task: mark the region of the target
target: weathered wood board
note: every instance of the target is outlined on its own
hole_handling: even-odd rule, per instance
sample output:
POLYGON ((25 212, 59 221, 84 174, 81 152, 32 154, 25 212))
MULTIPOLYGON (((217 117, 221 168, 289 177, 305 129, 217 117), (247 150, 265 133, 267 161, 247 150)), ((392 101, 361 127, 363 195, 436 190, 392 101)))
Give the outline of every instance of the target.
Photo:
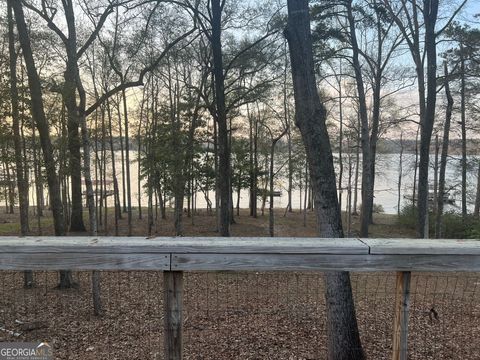
POLYGON ((122 253, 116 253, 108 254, 63 252, 45 253, 2 253, 0 255, 0 270, 153 270, 166 271, 170 270, 170 254, 159 254, 137 253, 128 254, 122 253))
POLYGON ((357 239, 331 239, 309 238, 225 238, 219 237, 215 238, 199 237, 160 237, 156 238, 134 237, 9 237, 0 237, 0 249, 4 252, 21 252, 25 253, 46 252, 64 252, 67 248, 69 252, 108 253, 112 252, 119 253, 144 252, 161 253, 275 253, 304 253, 339 254, 368 254, 368 246, 357 239))
POLYGON ((171 270, 182 271, 274 271, 355 271, 359 272, 392 271, 480 271, 480 256, 456 255, 452 256, 447 255, 338 255, 298 254, 294 255, 288 254, 172 254, 171 270))
POLYGON ((369 246, 370 250, 370 254, 393 254, 402 255, 407 254, 422 255, 480 255, 480 240, 460 239, 400 239, 361 239, 365 244, 369 246))
POLYGON ((85 270, 127 270, 220 271, 224 270, 239 271, 305 271, 309 270, 328 271, 344 270, 349 271, 480 271, 480 241, 474 240, 372 239, 270 238, 226 238, 166 237, 156 238, 134 237, 67 237, 0 237, 0 270, 56 270, 60 269, 85 270))

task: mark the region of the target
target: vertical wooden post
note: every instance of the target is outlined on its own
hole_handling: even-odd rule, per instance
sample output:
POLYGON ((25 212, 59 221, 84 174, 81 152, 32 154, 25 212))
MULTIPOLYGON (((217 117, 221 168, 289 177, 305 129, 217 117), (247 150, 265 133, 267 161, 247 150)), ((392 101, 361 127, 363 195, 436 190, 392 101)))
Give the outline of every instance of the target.
POLYGON ((163 273, 164 281, 164 350, 164 360, 181 360, 183 356, 183 345, 182 341, 183 323, 183 272, 179 271, 166 271, 163 273))
POLYGON ((395 313, 393 333, 393 351, 392 360, 407 360, 408 321, 410 301, 410 286, 411 272, 397 272, 396 281, 396 290, 395 313))

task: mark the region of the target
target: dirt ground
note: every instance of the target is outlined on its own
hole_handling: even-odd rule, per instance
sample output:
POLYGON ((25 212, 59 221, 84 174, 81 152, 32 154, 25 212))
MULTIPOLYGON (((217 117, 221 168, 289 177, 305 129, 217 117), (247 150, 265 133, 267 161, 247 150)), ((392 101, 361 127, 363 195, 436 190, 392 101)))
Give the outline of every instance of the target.
MULTIPOLYGON (((23 290, 23 274, 19 272, 0 272, 0 341, 46 341, 53 345, 56 359, 163 359, 163 281, 162 272, 101 272, 101 283, 104 312, 103 317, 95 317, 92 310, 90 272, 75 272, 78 288, 67 290, 55 290, 59 275, 53 272, 35 272, 36 288, 23 290)), ((185 278, 184 346, 186 359, 326 359, 326 328, 324 290, 324 273, 294 273, 218 272, 214 273, 186 273, 185 278)), ((417 273, 412 276, 409 349, 409 359, 480 359, 480 273, 417 273)), ((391 349, 395 276, 390 273, 355 273, 351 276, 362 343, 369 359, 390 359, 391 349)), ((303 214, 295 213, 283 217, 283 211, 278 209, 276 221, 276 235, 281 236, 315 236, 315 222, 313 213, 307 213, 307 227, 303 226, 303 214)), ((232 234, 239 236, 268 236, 268 217, 251 218, 243 211, 232 227, 232 234)), ((215 218, 203 212, 192 219, 185 218, 185 235, 215 236, 215 218)), ((378 215, 372 228, 373 236, 409 237, 414 235, 410 229, 398 229, 393 216, 378 215)), ((16 216, 0 214, 0 235, 17 234, 16 216)), ((157 222, 157 235, 171 235, 173 231, 171 215, 157 222)), ((134 217, 134 234, 145 235, 146 221, 134 217)), ((42 220, 42 235, 51 233, 51 220, 47 217, 42 220)), ((121 219, 120 234, 126 233, 126 219, 121 219)), ((32 234, 37 232, 32 218, 32 234)), ((359 220, 354 217, 354 230, 359 220)), ((113 226, 113 220, 109 219, 108 224, 113 226)), ((115 231, 110 227, 109 235, 115 231)))
MULTIPOLYGON (((313 211, 308 211, 304 214, 297 211, 290 213, 285 213, 284 209, 275 209, 275 236, 284 236, 315 237, 317 233, 315 216, 313 211)), ((257 218, 250 217, 247 209, 241 209, 238 217, 235 209, 235 222, 231 227, 231 236, 269 236, 268 219, 268 208, 262 217, 260 209, 257 218)), ((202 209, 189 218, 184 212, 183 219, 185 236, 217 236, 215 220, 215 216, 202 209)), ((382 214, 374 214, 374 223, 370 228, 371 237, 415 237, 415 230, 397 226, 396 215, 382 214)), ((53 221, 49 212, 45 212, 45 216, 39 219, 32 213, 30 217, 30 235, 48 235, 53 234, 53 221)), ((0 210, 0 236, 17 235, 20 230, 17 208, 15 214, 8 214, 0 210)), ((167 209, 167 218, 162 220, 159 213, 155 220, 153 228, 154 235, 161 236, 174 236, 173 217, 172 209, 167 209)), ((138 209, 134 209, 133 213, 132 230, 134 236, 147 236, 147 210, 142 208, 142 216, 140 220, 138 209)), ((114 210, 109 208, 107 215, 107 226, 105 231, 105 220, 98 225, 100 235, 115 235, 114 210)), ((359 215, 352 215, 350 236, 354 237, 359 234, 359 215)), ((122 213, 122 219, 119 220, 119 235, 127 235, 127 215, 122 213)), ((345 236, 348 236, 346 215, 343 214, 345 236)), ((84 219, 86 226, 88 223, 88 214, 86 210, 84 219)))

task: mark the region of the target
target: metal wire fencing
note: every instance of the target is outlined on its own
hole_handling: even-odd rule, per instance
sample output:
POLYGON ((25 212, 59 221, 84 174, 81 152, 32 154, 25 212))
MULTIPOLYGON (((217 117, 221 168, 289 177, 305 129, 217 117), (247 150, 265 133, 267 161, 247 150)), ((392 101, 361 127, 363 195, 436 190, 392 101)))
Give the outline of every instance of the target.
MULTIPOLYGON (((163 279, 161 271, 101 271, 102 317, 93 316, 90 272, 78 272, 74 274, 78 287, 67 290, 57 290, 58 274, 54 272, 35 272, 35 288, 23 289, 23 272, 1 271, 0 276, 0 341, 47 341, 52 345, 56 359, 163 359, 163 279)), ((319 272, 300 273, 292 272, 205 272, 201 273, 185 273, 184 308, 184 359, 325 359, 327 342, 324 290, 324 274, 319 272)), ((480 350, 480 273, 412 273, 409 327, 409 359, 479 359, 480 350)), ((369 359, 391 359, 392 333, 395 297, 395 273, 352 273, 351 277, 362 344, 369 359)))

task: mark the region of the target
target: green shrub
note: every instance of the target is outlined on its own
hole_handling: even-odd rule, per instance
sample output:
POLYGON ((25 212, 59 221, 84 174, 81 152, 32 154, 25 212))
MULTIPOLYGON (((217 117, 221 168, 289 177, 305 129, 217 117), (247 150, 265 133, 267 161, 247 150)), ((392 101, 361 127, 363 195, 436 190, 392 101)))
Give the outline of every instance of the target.
MULTIPOLYGON (((385 211, 382 205, 380 204, 375 204, 374 202, 372 210, 373 213, 384 213, 385 211)), ((361 209, 362 204, 360 203, 358 206, 359 209, 361 209)))
MULTIPOLYGON (((463 218, 461 214, 453 211, 450 211, 443 214, 442 219, 442 238, 457 239, 476 238, 480 238, 480 221, 472 215, 470 214, 463 218)), ((431 228, 435 228, 432 225, 431 228)))
POLYGON ((468 229, 470 224, 468 217, 464 223, 461 215, 457 213, 449 211, 451 212, 445 212, 442 217, 442 238, 454 238, 458 239, 465 238, 468 229))
POLYGON ((385 211, 382 205, 380 204, 375 204, 374 202, 373 206, 373 210, 372 208, 373 213, 384 213, 385 211))
POLYGON ((480 239, 480 225, 478 219, 476 225, 467 232, 466 237, 466 238, 471 239, 480 239))
POLYGON ((398 220, 398 224, 401 226, 407 227, 408 228, 415 229, 417 225, 418 214, 418 210, 416 206, 410 204, 405 206, 401 209, 401 211, 398 220))
MULTIPOLYGON (((442 238, 453 239, 480 238, 480 220, 469 215, 464 219, 461 214, 453 211, 448 211, 443 214, 442 219, 442 238)), ((418 218, 418 209, 412 205, 408 205, 403 207, 399 216, 398 221, 399 226, 407 227, 412 229, 416 229, 418 218)), ((431 238, 435 233, 435 221, 436 217, 434 213, 430 212, 429 214, 430 224, 429 222, 431 238)))

